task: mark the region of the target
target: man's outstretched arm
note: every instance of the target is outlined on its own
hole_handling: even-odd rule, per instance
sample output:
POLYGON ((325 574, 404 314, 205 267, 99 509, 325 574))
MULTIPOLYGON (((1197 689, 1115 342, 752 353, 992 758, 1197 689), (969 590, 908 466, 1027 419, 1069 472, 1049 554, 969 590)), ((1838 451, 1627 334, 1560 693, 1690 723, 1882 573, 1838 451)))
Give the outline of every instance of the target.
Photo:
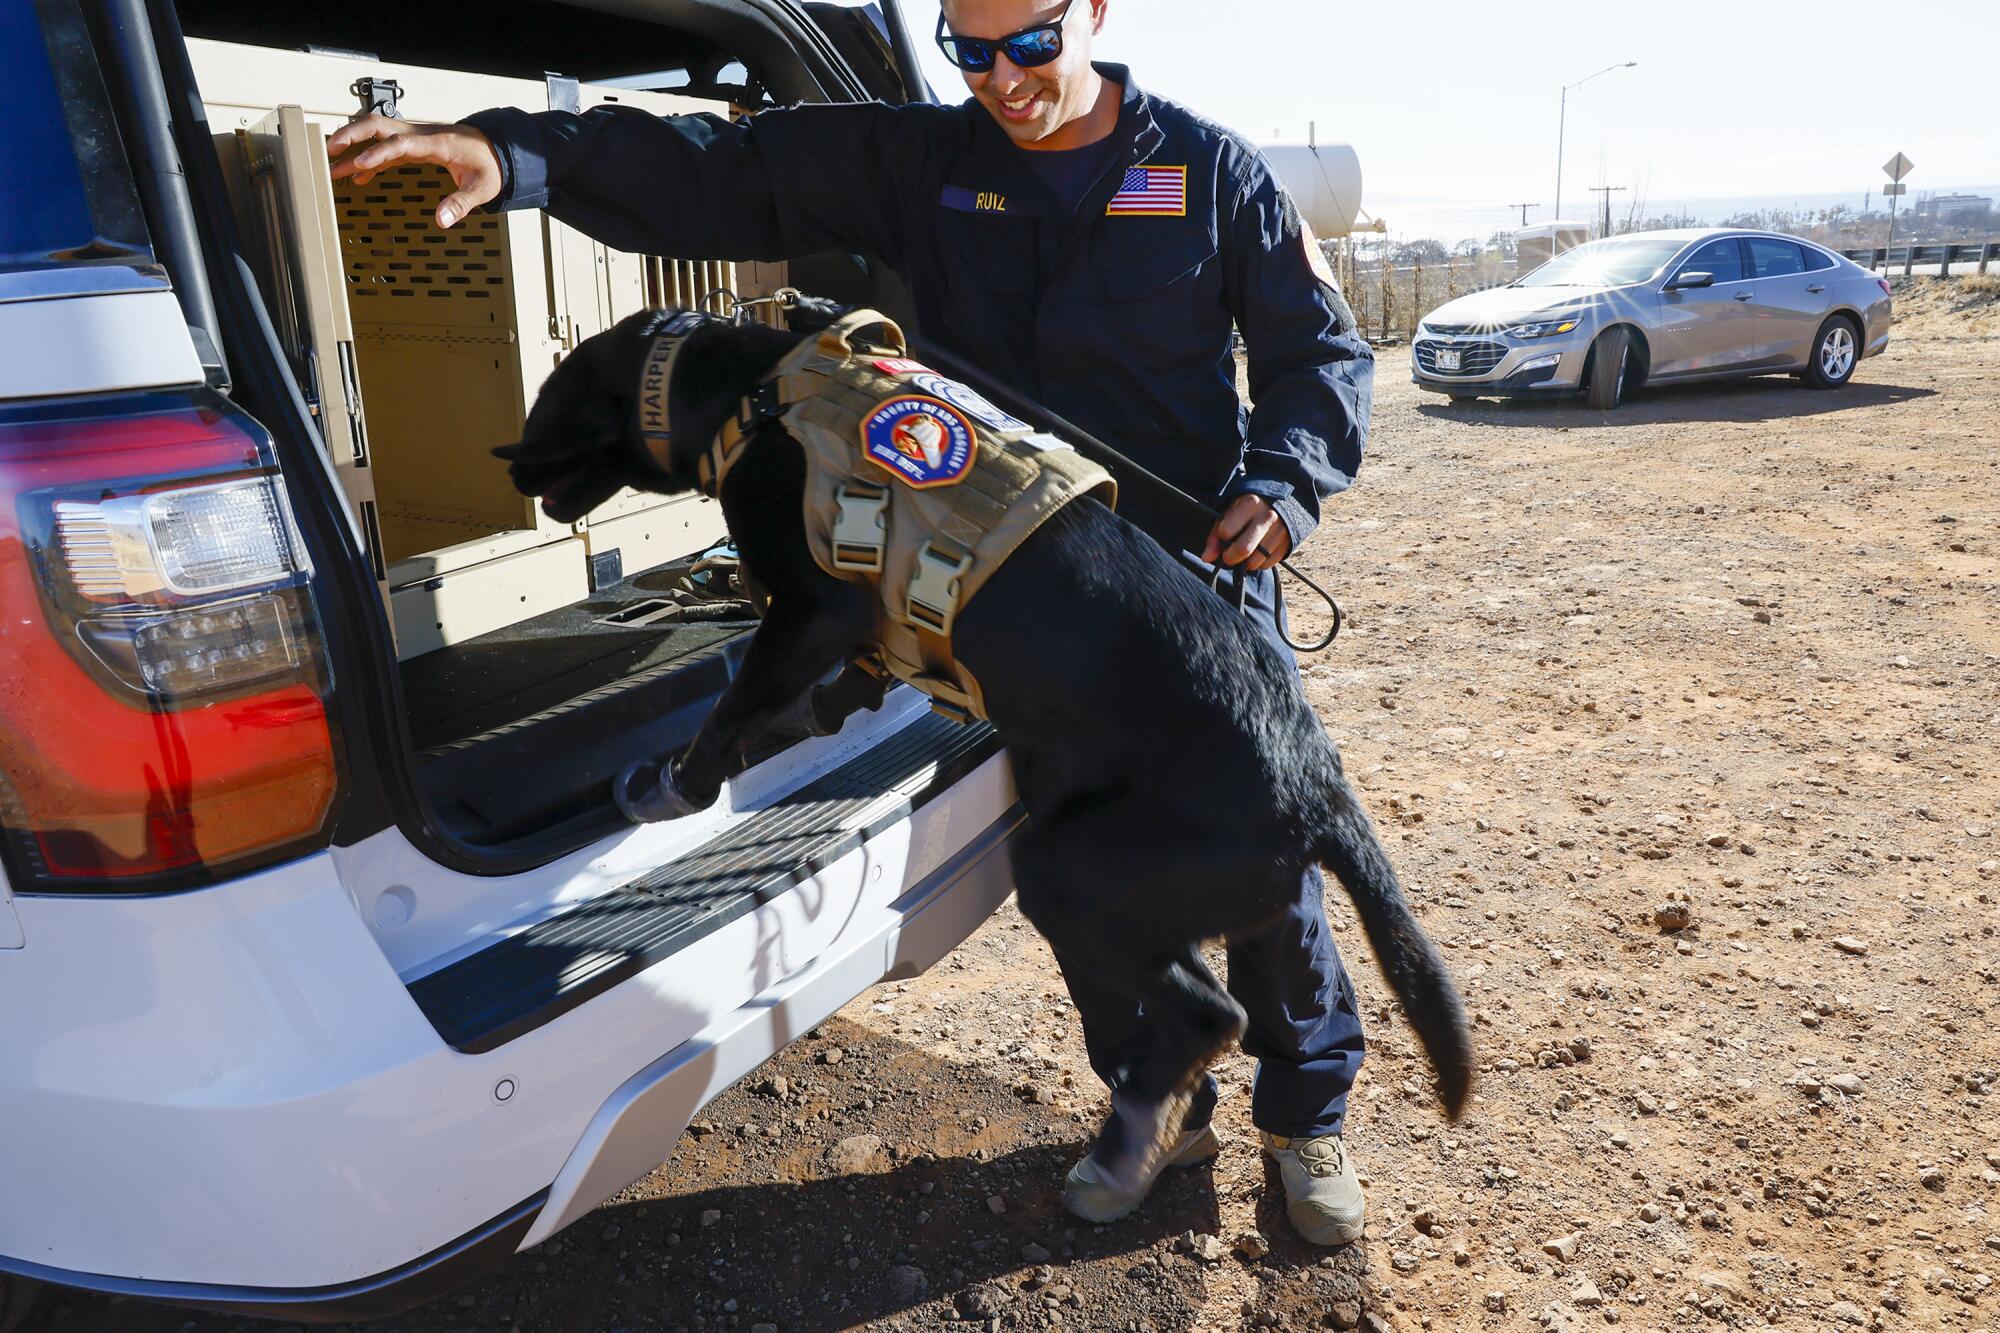
POLYGON ((401 163, 427 162, 450 170, 458 189, 439 205, 439 225, 451 226, 476 207, 541 208, 596 239, 620 249, 679 257, 778 260, 829 248, 864 251, 894 265, 903 252, 914 199, 935 158, 949 112, 930 106, 900 107, 869 103, 797 107, 733 121, 710 115, 656 116, 632 107, 606 105, 581 114, 493 109, 451 126, 414 125, 371 114, 337 132, 329 141, 335 179, 353 176, 360 184, 401 163))

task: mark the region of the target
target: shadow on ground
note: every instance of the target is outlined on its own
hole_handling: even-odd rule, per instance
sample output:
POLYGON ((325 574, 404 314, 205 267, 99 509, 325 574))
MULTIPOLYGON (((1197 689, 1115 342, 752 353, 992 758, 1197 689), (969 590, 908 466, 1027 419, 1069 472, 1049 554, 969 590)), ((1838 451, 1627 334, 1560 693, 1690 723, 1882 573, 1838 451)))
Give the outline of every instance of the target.
MULTIPOLYGON (((1105 1228, 1070 1218, 1059 1205, 1061 1177, 1083 1150, 1103 1102, 1097 1089, 1061 1089, 1054 1106, 966 1067, 835 1019, 718 1099, 664 1167, 559 1236, 466 1288, 398 1318, 348 1327, 378 1333, 441 1333, 445 1330, 749 1330, 767 1324, 787 1333, 856 1328, 930 1329, 949 1319, 971 1327, 1181 1330, 1194 1324, 1216 1276, 1246 1262, 1234 1253, 1207 1264, 1186 1253, 1186 1233, 1214 1234, 1221 1225, 1210 1166, 1169 1173, 1138 1214, 1105 1228)), ((1258 1224, 1275 1249, 1262 1264, 1308 1279, 1287 1284, 1279 1327, 1317 1327, 1335 1303, 1359 1301, 1359 1248, 1329 1259, 1288 1234, 1276 1178, 1266 1181, 1258 1224)), ((50 1291, 28 1325, 52 1333, 269 1333, 282 1324, 50 1291)), ((1231 1322, 1278 1311, 1262 1296, 1248 1317, 1230 1308, 1231 1322)))
POLYGON ((1468 426, 1552 428, 1573 426, 1626 427, 1705 421, 1758 422, 1817 416, 1829 413, 1901 403, 1936 395, 1936 389, 1859 381, 1837 390, 1815 390, 1780 376, 1677 386, 1641 387, 1630 391, 1621 407, 1607 413, 1591 409, 1580 399, 1495 399, 1427 401, 1415 409, 1421 415, 1468 426))

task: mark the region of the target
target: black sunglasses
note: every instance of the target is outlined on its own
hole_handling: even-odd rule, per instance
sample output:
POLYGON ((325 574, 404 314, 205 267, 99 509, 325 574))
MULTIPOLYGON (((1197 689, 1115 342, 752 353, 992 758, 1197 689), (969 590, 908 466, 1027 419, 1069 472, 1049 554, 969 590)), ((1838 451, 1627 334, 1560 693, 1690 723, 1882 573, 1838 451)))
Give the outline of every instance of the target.
POLYGON ((1047 64, 1059 57, 1063 49, 1062 26, 1074 0, 1070 1, 1052 21, 1025 28, 1005 37, 990 40, 958 36, 950 31, 941 10, 938 21, 936 41, 948 59, 966 72, 988 72, 994 67, 996 48, 1002 49, 1013 64, 1025 69, 1047 64))

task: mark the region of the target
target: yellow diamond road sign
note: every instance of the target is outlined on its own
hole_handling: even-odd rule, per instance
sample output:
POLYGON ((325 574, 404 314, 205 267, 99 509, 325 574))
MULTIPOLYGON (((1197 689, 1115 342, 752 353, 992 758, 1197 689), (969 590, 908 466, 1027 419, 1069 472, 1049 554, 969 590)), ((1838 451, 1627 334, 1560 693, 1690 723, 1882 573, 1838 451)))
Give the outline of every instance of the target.
POLYGON ((1914 169, 1914 163, 1899 151, 1895 156, 1883 165, 1883 169, 1892 181, 1900 181, 1914 169))

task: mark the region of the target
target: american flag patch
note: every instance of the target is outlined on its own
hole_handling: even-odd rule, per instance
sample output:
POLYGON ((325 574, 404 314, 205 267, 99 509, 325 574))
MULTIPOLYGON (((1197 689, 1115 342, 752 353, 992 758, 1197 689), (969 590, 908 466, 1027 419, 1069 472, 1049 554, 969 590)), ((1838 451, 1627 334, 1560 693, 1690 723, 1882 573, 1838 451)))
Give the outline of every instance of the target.
POLYGON ((1107 216, 1186 216, 1186 170, 1184 166, 1144 166, 1127 168, 1120 188, 1107 204, 1107 216))

